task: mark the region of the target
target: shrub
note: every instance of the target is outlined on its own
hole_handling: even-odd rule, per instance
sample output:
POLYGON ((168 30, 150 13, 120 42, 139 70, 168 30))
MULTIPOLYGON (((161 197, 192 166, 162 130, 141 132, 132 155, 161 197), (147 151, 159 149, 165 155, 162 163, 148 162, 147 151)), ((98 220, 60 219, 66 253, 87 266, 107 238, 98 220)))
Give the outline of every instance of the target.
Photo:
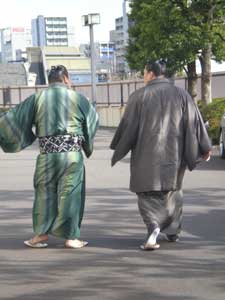
POLYGON ((10 108, 8 107, 0 107, 0 112, 4 112, 8 110, 10 108))
POLYGON ((198 102, 198 106, 203 117, 204 121, 209 121, 209 127, 208 132, 213 144, 219 144, 220 126, 220 124, 222 116, 225 112, 225 98, 221 98, 219 99, 213 99, 212 103, 206 105, 201 101, 198 102))
POLYGON ((2 114, 10 108, 8 107, 0 107, 0 117, 1 115, 2 114))

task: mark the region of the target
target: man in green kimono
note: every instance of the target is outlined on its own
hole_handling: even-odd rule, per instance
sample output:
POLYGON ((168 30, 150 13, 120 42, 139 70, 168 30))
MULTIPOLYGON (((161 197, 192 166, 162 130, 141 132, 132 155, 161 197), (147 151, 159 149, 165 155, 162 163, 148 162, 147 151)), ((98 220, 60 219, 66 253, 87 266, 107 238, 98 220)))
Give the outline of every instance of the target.
POLYGON ((80 248, 88 244, 80 239, 80 229, 84 210, 85 198, 85 172, 82 151, 82 149, 88 158, 93 152, 93 140, 98 124, 98 117, 94 108, 85 97, 70 89, 70 82, 67 70, 64 66, 56 66, 51 69, 49 75, 49 87, 45 90, 32 95, 20 104, 10 110, 0 117, 0 145, 5 152, 17 152, 32 144, 37 137, 39 141, 40 153, 37 158, 34 180, 35 198, 33 208, 33 227, 35 236, 29 240, 24 242, 28 247, 39 248, 46 247, 49 234, 65 239, 65 246, 71 248, 80 248), (31 127, 35 127, 36 133, 34 134, 31 127))

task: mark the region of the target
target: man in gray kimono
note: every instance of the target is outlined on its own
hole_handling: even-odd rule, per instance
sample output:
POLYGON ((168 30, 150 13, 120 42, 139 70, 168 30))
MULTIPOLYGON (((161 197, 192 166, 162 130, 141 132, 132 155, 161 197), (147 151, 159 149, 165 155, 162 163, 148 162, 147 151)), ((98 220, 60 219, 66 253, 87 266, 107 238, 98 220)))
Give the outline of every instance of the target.
POLYGON ((112 159, 112 166, 126 155, 131 149, 131 167, 130 190, 137 194, 139 210, 148 231, 148 238, 140 248, 144 250, 152 250, 161 247, 157 242, 157 238, 160 232, 166 233, 168 241, 177 241, 181 227, 182 207, 182 182, 186 167, 190 170, 194 169, 198 161, 203 160, 208 160, 210 156, 211 144, 206 129, 199 111, 189 94, 184 90, 176 86, 165 77, 166 65, 163 60, 152 62, 148 62, 145 67, 144 76, 145 87, 134 92, 130 97, 123 117, 116 132, 111 144, 111 149, 115 150, 112 159))

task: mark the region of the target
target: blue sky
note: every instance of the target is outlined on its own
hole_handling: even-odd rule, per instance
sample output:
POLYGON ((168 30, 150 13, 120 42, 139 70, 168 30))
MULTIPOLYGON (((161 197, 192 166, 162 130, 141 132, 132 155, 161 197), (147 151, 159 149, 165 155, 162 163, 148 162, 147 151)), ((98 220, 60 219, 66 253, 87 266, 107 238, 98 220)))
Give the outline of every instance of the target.
POLYGON ((78 43, 83 42, 87 42, 89 39, 88 27, 81 27, 81 17, 83 14, 94 13, 100 13, 101 17, 101 24, 95 26, 95 40, 101 41, 105 41, 109 40, 109 31, 115 28, 115 18, 122 16, 122 6, 123 0, 40 0, 36 1, 32 0, 6 0, 0 11, 0 28, 15 26, 26 26, 30 27, 31 19, 36 17, 37 15, 52 16, 67 16, 69 24, 75 27, 76 40, 78 43))

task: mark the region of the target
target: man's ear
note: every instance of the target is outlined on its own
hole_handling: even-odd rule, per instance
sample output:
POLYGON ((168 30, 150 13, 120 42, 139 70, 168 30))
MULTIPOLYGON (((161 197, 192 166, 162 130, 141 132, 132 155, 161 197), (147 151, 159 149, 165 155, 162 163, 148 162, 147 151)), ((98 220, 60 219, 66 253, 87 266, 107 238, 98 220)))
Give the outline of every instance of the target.
POLYGON ((149 81, 150 81, 156 78, 155 74, 153 74, 155 73, 151 71, 148 73, 148 77, 149 81))
POLYGON ((72 84, 69 78, 64 75, 63 77, 64 81, 65 84, 70 88, 72 84))

